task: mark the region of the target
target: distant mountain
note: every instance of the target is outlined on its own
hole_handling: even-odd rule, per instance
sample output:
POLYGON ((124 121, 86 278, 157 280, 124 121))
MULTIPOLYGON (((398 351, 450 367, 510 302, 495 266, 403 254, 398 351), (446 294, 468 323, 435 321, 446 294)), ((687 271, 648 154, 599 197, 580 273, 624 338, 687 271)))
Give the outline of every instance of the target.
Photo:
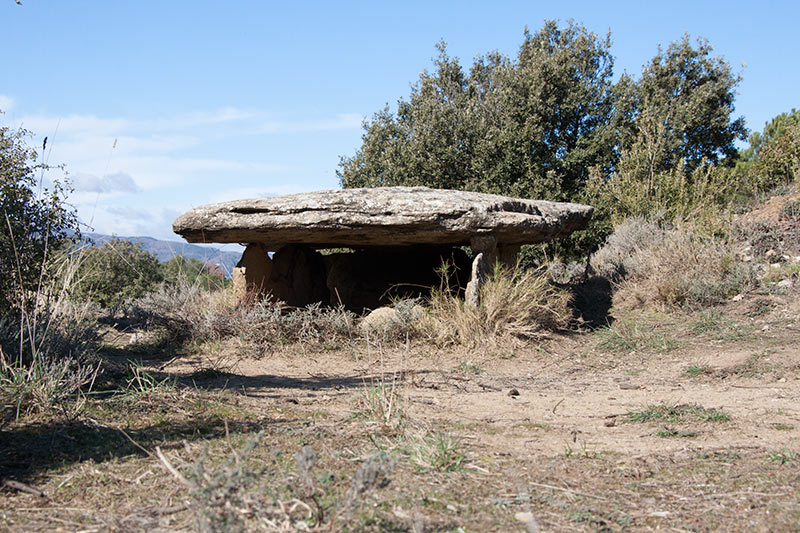
POLYGON ((204 263, 209 263, 220 267, 227 277, 231 277, 233 270, 242 255, 237 252, 224 251, 217 248, 173 241, 166 241, 144 236, 116 236, 94 233, 88 233, 83 236, 98 246, 111 239, 119 239, 128 241, 138 244, 146 251, 152 254, 161 262, 166 262, 176 255, 182 255, 188 258, 195 258, 204 263))

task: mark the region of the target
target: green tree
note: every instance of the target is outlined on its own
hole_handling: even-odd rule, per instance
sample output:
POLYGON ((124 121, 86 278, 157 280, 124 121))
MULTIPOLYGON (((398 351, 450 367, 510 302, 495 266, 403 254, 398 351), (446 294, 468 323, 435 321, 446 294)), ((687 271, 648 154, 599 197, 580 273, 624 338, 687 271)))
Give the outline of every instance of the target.
POLYGON ((732 165, 738 156, 734 141, 747 139, 743 117, 733 119, 735 90, 741 78, 731 72, 730 66, 724 59, 711 56, 713 49, 706 40, 699 39, 694 47, 687 34, 682 40, 671 43, 665 53, 661 50, 644 68, 640 79, 632 86, 626 79, 620 83, 628 86, 618 92, 633 100, 632 132, 625 133, 633 139, 630 148, 624 145, 620 171, 641 173, 640 179, 652 181, 657 173, 670 171, 680 168, 687 177, 705 163, 732 165))
POLYGON ((497 53, 477 58, 468 74, 460 65, 458 59, 449 57, 444 43, 440 43, 433 73, 423 71, 408 100, 400 99, 395 114, 387 107, 364 124, 363 144, 354 156, 342 158, 337 173, 344 187, 415 185, 480 191, 520 196, 563 200, 572 198, 588 177, 589 166, 613 164, 613 142, 608 125, 613 106, 611 81, 613 61, 609 38, 602 38, 571 22, 564 29, 551 20, 536 34, 527 33, 515 61, 497 53))
POLYGON ((688 36, 671 44, 645 65, 639 80, 624 73, 616 84, 612 83, 613 65, 609 37, 601 38, 571 21, 564 28, 549 20, 537 33, 527 33, 514 60, 496 52, 476 59, 467 73, 441 42, 432 73, 422 72, 408 99, 399 99, 395 113, 388 106, 364 123, 361 148, 351 157, 342 157, 337 173, 344 187, 414 185, 471 190, 524 197, 590 203, 598 207, 591 230, 550 246, 550 251, 568 255, 586 254, 604 239, 616 217, 647 209, 665 209, 675 214, 693 212, 697 203, 723 203, 731 191, 729 175, 717 169, 731 166, 738 154, 733 143, 746 135, 743 119, 732 117, 735 89, 740 80, 724 59, 711 56, 712 48, 704 39, 692 44, 688 36), (696 203, 679 209, 677 204, 689 201, 696 203))
POLYGON ((210 264, 205 264, 195 258, 188 258, 180 254, 173 257, 168 261, 162 264, 162 269, 164 282, 173 284, 186 283, 191 286, 196 285, 205 290, 216 290, 228 287, 231 283, 225 277, 221 270, 210 264))
POLYGON ((640 79, 634 80, 624 74, 615 87, 615 128, 618 133, 616 143, 620 157, 617 166, 609 173, 597 173, 586 193, 586 201, 598 207, 600 218, 618 221, 632 215, 645 216, 654 213, 669 217, 686 218, 707 210, 715 211, 725 206, 736 194, 739 188, 730 170, 738 156, 734 141, 745 139, 746 131, 743 118, 733 118, 735 90, 740 81, 723 58, 711 56, 712 48, 707 41, 699 39, 694 46, 687 35, 682 40, 671 43, 665 52, 659 47, 658 54, 644 66, 640 79))
POLYGON ((737 164, 736 173, 740 180, 747 183, 756 191, 769 189, 792 181, 800 181, 800 111, 794 109, 789 113, 782 113, 766 123, 763 132, 753 132, 749 138, 749 147, 740 153, 740 160, 737 164))
POLYGON ((100 247, 91 246, 82 250, 82 255, 74 283, 73 297, 80 301, 93 301, 106 308, 112 308, 126 300, 143 296, 147 292, 154 290, 163 279, 162 269, 155 256, 141 248, 141 245, 119 239, 113 239, 106 242, 100 247))
POLYGON ((37 162, 37 153, 26 145, 25 140, 30 134, 23 130, 13 131, 0 126, 0 280, 0 315, 13 310, 25 309, 38 290, 48 285, 50 273, 49 260, 57 251, 69 246, 79 234, 78 222, 74 209, 64 201, 70 190, 64 181, 45 179, 46 165, 37 162))

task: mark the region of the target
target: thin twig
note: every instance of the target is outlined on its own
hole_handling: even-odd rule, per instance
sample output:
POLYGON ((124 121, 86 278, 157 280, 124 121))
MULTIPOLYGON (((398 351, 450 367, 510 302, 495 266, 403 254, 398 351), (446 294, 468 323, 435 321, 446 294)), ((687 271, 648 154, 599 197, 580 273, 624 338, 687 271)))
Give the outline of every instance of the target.
POLYGON ((174 467, 172 465, 164 455, 161 450, 160 447, 156 446, 156 454, 161 462, 168 471, 185 486, 190 487, 191 485, 187 479, 174 467))
POLYGON ((158 370, 163 370, 169 365, 180 357, 180 355, 179 355, 172 358, 158 367, 158 370))
POLYGON ((123 430, 121 428, 117 428, 124 436, 138 448, 148 455, 148 456, 152 457, 153 454, 138 443, 123 430))
POLYGON ((556 412, 557 407, 564 401, 564 398, 562 398, 556 403, 552 409, 552 413, 555 414, 556 412))
POLYGON ((47 494, 44 492, 28 485, 14 480, 6 479, 1 483, 5 486, 18 491, 27 493, 44 498, 48 498, 47 494))
POLYGON ((153 512, 158 515, 161 516, 172 514, 188 509, 188 504, 181 504, 172 506, 154 510, 153 512))
POLYGON ((604 497, 588 493, 577 491, 570 489, 551 485, 533 482, 529 482, 529 484, 534 486, 551 489, 574 494, 576 495, 588 497, 605 501, 608 501, 608 499, 604 497))

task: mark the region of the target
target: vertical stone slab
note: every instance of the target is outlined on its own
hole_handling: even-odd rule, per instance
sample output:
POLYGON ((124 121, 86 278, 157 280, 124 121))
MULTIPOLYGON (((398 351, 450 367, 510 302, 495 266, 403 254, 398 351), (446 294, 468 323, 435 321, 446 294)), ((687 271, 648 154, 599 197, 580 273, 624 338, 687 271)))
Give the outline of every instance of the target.
POLYGON ((476 255, 473 261, 470 280, 467 286, 465 297, 466 303, 476 309, 480 304, 480 290, 486 278, 492 271, 498 259, 497 240, 493 235, 480 235, 471 238, 471 246, 472 250, 476 255))
POLYGON ((273 256, 271 273, 265 287, 268 292, 276 299, 284 302, 291 307, 303 307, 313 303, 324 303, 330 300, 326 281, 326 274, 324 261, 321 254, 308 246, 296 245, 288 245, 279 249, 273 256))
POLYGON ((483 283, 481 271, 481 265, 483 261, 483 253, 479 253, 474 259, 472 264, 470 281, 468 282, 465 294, 465 301, 471 308, 477 308, 480 303, 480 289, 483 283))
POLYGON ((516 244, 498 244, 498 260, 501 264, 503 266, 511 272, 517 267, 518 255, 522 245, 516 244))
POLYGON ((272 263, 264 246, 259 243, 250 243, 246 248, 233 271, 233 285, 234 297, 237 304, 249 304, 263 296, 272 268, 272 263))

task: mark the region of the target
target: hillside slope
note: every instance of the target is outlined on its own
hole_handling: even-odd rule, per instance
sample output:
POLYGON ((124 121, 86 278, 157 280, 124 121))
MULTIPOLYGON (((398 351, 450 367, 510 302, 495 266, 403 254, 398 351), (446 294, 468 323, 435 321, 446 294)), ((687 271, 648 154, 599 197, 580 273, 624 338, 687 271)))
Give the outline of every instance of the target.
POLYGON ((139 244, 146 251, 153 254, 160 262, 166 262, 176 255, 182 255, 188 258, 195 258, 204 263, 210 263, 220 267, 229 278, 240 257, 240 253, 221 250, 218 248, 175 241, 167 241, 145 236, 116 236, 94 233, 89 233, 84 236, 98 246, 111 239, 120 239, 139 244))

